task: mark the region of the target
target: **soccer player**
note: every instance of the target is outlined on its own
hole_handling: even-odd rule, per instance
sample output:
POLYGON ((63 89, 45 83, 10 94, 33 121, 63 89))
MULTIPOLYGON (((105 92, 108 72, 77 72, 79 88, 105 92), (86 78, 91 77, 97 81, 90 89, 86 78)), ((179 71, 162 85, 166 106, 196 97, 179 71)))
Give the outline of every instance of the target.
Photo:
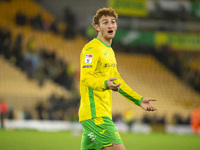
POLYGON ((199 129, 200 125, 200 109, 197 107, 192 111, 191 116, 190 123, 192 130, 193 134, 198 134, 199 129))
POLYGON ((111 47, 112 39, 114 38, 117 28, 117 22, 118 16, 116 12, 111 8, 104 8, 98 10, 96 14, 93 18, 93 26, 97 33, 97 38, 95 38, 85 45, 81 52, 80 59, 80 66, 81 70, 80 81, 80 87, 81 99, 79 111, 79 120, 83 127, 83 132, 81 145, 81 149, 84 150, 102 149, 105 150, 125 150, 123 143, 119 134, 112 120, 112 99, 111 97, 112 91, 116 91, 123 95, 123 96, 143 109, 147 111, 153 111, 158 110, 149 102, 156 99, 152 98, 143 97, 138 94, 129 87, 120 76, 117 70, 117 65, 114 51, 111 47))

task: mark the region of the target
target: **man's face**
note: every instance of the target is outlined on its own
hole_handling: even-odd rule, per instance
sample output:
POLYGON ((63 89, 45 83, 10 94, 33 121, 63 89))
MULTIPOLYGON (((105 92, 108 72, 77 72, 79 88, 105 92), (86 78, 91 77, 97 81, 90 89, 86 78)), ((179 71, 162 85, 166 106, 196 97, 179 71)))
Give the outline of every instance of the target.
POLYGON ((117 28, 117 26, 116 19, 112 16, 102 16, 99 20, 99 25, 95 25, 95 29, 100 33, 97 33, 101 36, 102 36, 107 39, 111 39, 114 38, 117 28))

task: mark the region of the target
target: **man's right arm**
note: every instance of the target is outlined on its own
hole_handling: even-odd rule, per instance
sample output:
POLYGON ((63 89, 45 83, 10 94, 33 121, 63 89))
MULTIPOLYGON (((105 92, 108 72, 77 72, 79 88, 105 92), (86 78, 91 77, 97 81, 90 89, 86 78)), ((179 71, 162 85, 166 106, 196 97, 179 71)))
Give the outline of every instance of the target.
POLYGON ((84 47, 81 53, 80 63, 81 71, 80 78, 80 82, 84 85, 92 89, 100 91, 103 91, 108 89, 106 82, 106 79, 104 78, 99 74, 95 74, 95 71, 98 63, 99 57, 99 53, 97 49, 92 48, 84 47), (86 50, 89 49, 88 51, 86 50))

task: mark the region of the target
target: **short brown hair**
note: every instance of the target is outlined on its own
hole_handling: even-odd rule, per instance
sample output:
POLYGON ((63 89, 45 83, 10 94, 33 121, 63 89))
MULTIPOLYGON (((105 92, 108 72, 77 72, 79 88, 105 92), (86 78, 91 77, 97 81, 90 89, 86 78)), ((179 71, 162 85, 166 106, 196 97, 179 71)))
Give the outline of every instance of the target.
POLYGON ((99 24, 99 19, 103 16, 113 16, 116 20, 117 22, 118 16, 118 15, 115 11, 114 9, 110 8, 101 8, 103 9, 99 9, 96 13, 96 14, 93 18, 92 24, 94 27, 95 24, 99 24))

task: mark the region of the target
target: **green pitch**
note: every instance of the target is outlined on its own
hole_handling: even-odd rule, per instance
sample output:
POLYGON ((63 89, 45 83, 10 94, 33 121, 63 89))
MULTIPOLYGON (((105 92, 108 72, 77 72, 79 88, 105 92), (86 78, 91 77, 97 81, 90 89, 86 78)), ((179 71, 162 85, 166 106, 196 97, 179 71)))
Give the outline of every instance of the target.
MULTIPOLYGON (((3 150, 80 150, 81 134, 77 137, 73 136, 73 133, 69 132, 42 132, 30 130, 0 130, 0 149, 3 150)), ((146 134, 120 133, 126 148, 126 150, 143 150, 147 149, 154 150, 200 150, 200 135, 178 135, 159 133, 146 134)))

